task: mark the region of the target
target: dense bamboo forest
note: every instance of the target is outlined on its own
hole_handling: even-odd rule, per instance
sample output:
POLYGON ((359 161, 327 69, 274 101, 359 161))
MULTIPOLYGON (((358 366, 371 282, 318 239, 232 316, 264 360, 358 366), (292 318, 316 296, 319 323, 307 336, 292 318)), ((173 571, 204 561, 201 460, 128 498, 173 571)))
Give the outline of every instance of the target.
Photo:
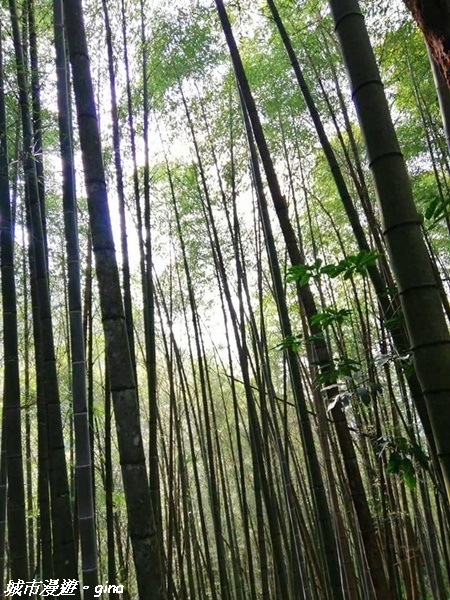
POLYGON ((0 598, 53 596, 121 600, 450 600, 450 126, 450 2, 366 0, 226 0, 6 0, 0 3, 0 224, 1 318, 0 598))

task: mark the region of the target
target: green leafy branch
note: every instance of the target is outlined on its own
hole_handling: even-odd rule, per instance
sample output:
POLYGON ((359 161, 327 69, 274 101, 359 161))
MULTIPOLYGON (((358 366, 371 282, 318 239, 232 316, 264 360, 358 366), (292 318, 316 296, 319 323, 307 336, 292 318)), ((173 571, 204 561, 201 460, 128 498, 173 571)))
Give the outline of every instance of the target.
POLYGON ((327 365, 319 364, 320 372, 316 378, 316 383, 319 385, 334 385, 341 379, 352 379, 352 374, 359 371, 360 367, 360 363, 359 362, 348 357, 334 358, 332 363, 327 365))
MULTIPOLYGON (((351 315, 351 311, 348 309, 335 309, 331 307, 326 307, 323 311, 316 313, 311 319, 311 325, 323 329, 330 326, 335 323, 342 324, 347 317, 351 315)), ((275 349, 283 351, 289 349, 298 352, 304 340, 302 334, 295 334, 285 337, 282 341, 275 345, 275 349)), ((307 338, 308 343, 320 338, 323 339, 322 333, 318 332, 315 334, 307 338)))
POLYGON ((389 453, 386 469, 389 474, 402 476, 406 486, 410 489, 414 489, 417 481, 417 468, 421 468, 427 470, 429 466, 429 458, 418 444, 403 437, 399 436, 391 438, 380 438, 376 441, 380 458, 384 452, 389 453))
POLYGON ((348 309, 335 309, 331 307, 325 307, 322 312, 317 312, 310 320, 311 325, 320 327, 325 328, 330 326, 335 323, 339 324, 343 323, 345 319, 351 315, 351 311, 348 309))
POLYGON ((344 279, 350 279, 354 274, 366 275, 369 267, 374 266, 378 257, 378 252, 371 250, 362 250, 356 254, 347 256, 336 264, 331 263, 324 265, 322 259, 318 258, 312 264, 292 265, 288 270, 286 280, 289 284, 298 282, 300 286, 308 284, 311 279, 318 280, 322 275, 326 275, 334 279, 342 274, 344 279))
POLYGON ((303 341, 303 337, 302 334, 296 334, 294 335, 286 336, 282 341, 275 345, 275 349, 280 351, 289 350, 289 349, 295 352, 299 352, 300 348, 303 341))
POLYGON ((372 400, 374 394, 382 394, 382 387, 380 383, 368 380, 363 381, 363 379, 355 361, 351 362, 353 363, 342 378, 346 381, 346 385, 350 384, 351 388, 344 391, 342 391, 335 396, 328 406, 328 411, 332 410, 338 402, 343 406, 347 406, 352 398, 356 399, 366 406, 369 406, 372 400))
POLYGON ((450 198, 441 198, 440 196, 434 195, 429 201, 425 210, 424 215, 425 219, 436 222, 445 215, 446 210, 450 204, 450 198))

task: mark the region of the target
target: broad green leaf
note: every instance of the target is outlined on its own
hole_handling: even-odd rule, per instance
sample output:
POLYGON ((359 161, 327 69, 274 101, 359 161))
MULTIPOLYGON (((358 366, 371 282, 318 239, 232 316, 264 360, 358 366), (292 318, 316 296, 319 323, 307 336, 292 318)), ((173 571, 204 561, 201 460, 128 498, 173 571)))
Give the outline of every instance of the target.
POLYGON ((386 468, 387 472, 391 474, 396 474, 400 473, 400 471, 402 464, 402 456, 397 452, 393 452, 389 458, 386 468))
POLYGON ((371 401, 371 399, 370 392, 365 388, 363 387, 359 387, 355 390, 357 395, 363 403, 364 405, 369 406, 371 401))
POLYGON ((413 442, 410 447, 410 454, 418 463, 423 469, 429 469, 429 458, 424 452, 420 446, 413 442))

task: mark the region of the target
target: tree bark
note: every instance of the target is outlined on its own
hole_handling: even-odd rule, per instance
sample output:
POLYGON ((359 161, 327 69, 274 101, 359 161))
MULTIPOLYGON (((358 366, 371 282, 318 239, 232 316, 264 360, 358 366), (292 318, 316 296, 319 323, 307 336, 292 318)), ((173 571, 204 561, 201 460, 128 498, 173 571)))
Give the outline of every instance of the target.
POLYGON ((414 19, 424 35, 431 53, 441 72, 449 88, 450 86, 450 0, 408 0, 404 0, 405 4, 410 11, 414 19))
POLYGON ((436 279, 424 241, 420 221, 413 199, 411 185, 404 158, 399 146, 377 65, 357 0, 328 0, 348 75, 355 104, 364 138, 383 224, 383 232, 400 296, 405 320, 409 335, 414 366, 423 391, 437 448, 437 453, 445 481, 448 496, 450 497, 450 440, 448 434, 450 426, 450 406, 448 401, 450 386, 450 338, 436 279))
POLYGON ((152 502, 147 474, 137 395, 137 390, 129 347, 108 200, 101 146, 81 0, 63 0, 63 6, 77 111, 79 135, 83 161, 92 243, 95 260, 106 349, 124 489, 127 506, 129 532, 133 551, 139 597, 151 600, 162 600, 166 597, 162 575, 157 537, 154 527, 152 502))

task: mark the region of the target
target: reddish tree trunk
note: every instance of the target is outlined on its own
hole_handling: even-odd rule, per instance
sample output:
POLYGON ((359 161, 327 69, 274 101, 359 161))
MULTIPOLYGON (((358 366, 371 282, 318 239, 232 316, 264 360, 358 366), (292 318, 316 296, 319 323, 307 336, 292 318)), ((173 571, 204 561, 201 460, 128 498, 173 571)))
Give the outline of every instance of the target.
POLYGON ((411 12, 413 17, 422 31, 425 37, 433 57, 439 67, 448 86, 450 89, 450 0, 404 0, 405 4, 411 12))

